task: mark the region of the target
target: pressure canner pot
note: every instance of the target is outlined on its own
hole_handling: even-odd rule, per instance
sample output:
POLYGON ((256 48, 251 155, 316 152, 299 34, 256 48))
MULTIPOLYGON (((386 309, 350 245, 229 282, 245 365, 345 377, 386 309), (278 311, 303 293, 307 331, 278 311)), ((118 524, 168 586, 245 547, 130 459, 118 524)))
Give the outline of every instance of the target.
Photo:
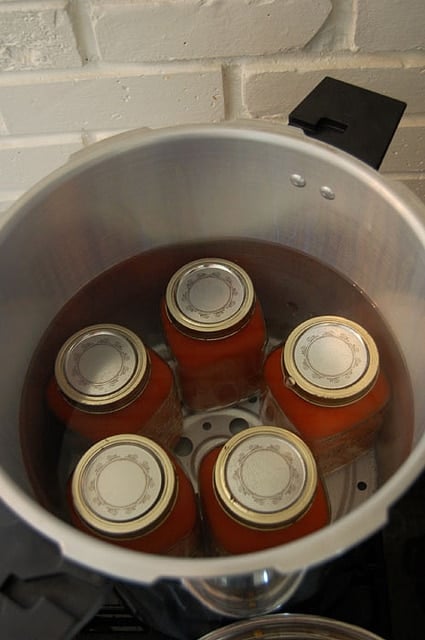
MULTIPOLYGON (((325 112, 317 125, 308 110, 294 112, 291 122, 304 128, 307 133, 286 125, 256 121, 174 127, 160 130, 138 130, 118 135, 88 148, 32 188, 3 216, 0 226, 0 450, 0 493, 8 514, 2 530, 12 535, 16 515, 56 550, 55 568, 63 562, 95 575, 154 587, 162 582, 177 583, 208 607, 238 617, 271 611, 297 592, 306 571, 322 564, 360 542, 385 525, 391 505, 404 493, 425 466, 425 396, 423 389, 425 342, 420 336, 425 316, 425 207, 411 192, 375 171, 385 151, 379 144, 381 122, 367 105, 368 134, 366 147, 353 150, 360 159, 319 139, 333 139, 343 147, 351 125, 325 112), (107 269, 143 251, 183 243, 199 243, 214 238, 236 238, 284 245, 309 255, 351 280, 377 306, 399 347, 409 378, 412 402, 396 391, 392 420, 385 425, 376 446, 377 488, 330 526, 287 545, 241 556, 205 558, 176 558, 138 553, 110 545, 80 532, 54 515, 35 497, 22 456, 18 425, 22 386, 33 351, 53 317, 80 288, 107 269)), ((34 437, 34 466, 42 467, 43 442, 34 437)), ((336 103, 339 88, 332 87, 330 103, 336 103)), ((270 281, 279 276, 274 265, 269 268, 270 281)), ((355 124, 352 145, 360 141, 355 124)), ((395 127, 403 110, 399 108, 395 127)))

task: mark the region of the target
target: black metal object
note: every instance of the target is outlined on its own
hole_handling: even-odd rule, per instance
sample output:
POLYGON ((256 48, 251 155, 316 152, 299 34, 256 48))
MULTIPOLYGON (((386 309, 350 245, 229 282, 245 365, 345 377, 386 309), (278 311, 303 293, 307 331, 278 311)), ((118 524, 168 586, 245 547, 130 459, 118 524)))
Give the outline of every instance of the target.
POLYGON ((406 103, 363 88, 326 76, 317 86, 289 115, 289 124, 303 129, 306 135, 330 144, 356 157, 375 168, 379 168, 406 107, 406 103))
POLYGON ((58 546, 40 535, 15 516, 15 515, 0 502, 0 637, 5 640, 39 640, 43 639, 60 640, 69 640, 75 637, 79 630, 92 618, 105 601, 111 587, 106 579, 64 561, 58 546))

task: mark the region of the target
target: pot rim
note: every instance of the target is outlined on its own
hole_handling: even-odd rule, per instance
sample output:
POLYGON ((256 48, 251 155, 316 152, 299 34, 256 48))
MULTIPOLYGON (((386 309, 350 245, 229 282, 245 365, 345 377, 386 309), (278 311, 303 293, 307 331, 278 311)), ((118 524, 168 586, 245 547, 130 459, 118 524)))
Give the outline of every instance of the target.
MULTIPOLYGON (((388 510, 414 481, 424 466, 422 449, 416 447, 402 466, 383 486, 362 505, 324 529, 291 543, 258 552, 229 557, 213 558, 181 558, 166 556, 152 555, 115 546, 84 534, 47 511, 14 483, 4 470, 0 468, 0 485, 2 489, 2 500, 22 520, 58 546, 64 558, 105 575, 143 583, 150 583, 160 578, 186 579, 241 575, 263 569, 272 569, 284 575, 313 567, 341 555, 364 540, 384 526, 388 519, 388 510)), ((425 447, 425 436, 420 442, 425 447)))

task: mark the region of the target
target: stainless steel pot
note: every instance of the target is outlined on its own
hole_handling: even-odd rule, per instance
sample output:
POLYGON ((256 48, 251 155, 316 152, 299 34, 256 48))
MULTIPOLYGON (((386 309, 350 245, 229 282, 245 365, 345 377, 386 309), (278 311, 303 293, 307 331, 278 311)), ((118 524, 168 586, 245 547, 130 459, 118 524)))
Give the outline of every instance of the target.
POLYGON ((420 473, 425 463, 425 398, 422 387, 425 357, 425 344, 418 334, 425 316, 425 208, 415 196, 354 158, 279 124, 241 122, 217 125, 187 126, 155 131, 140 130, 114 137, 78 154, 21 198, 2 220, 0 230, 0 288, 1 312, 0 349, 3 365, 0 369, 0 485, 3 502, 44 537, 57 544, 64 559, 99 573, 142 584, 171 579, 177 580, 214 609, 234 615, 247 614, 241 603, 246 602, 247 586, 261 587, 259 600, 255 595, 248 610, 257 613, 274 609, 293 593, 306 569, 316 566, 354 546, 385 524, 390 507, 420 473), (407 415, 409 405, 401 392, 396 397, 393 420, 387 424, 377 445, 378 489, 358 506, 325 529, 291 544, 252 554, 225 558, 185 559, 151 556, 117 548, 84 535, 53 515, 35 500, 21 453, 18 429, 21 387, 32 353, 48 323, 71 296, 104 270, 141 251, 182 242, 198 242, 216 237, 238 238, 283 244, 305 253, 342 273, 364 290, 383 315, 388 326, 396 338, 410 378, 414 415, 407 415), (236 602, 231 612, 223 602, 236 602))
POLYGON ((287 614, 261 617, 242 622, 234 623, 203 636, 201 640, 254 640, 260 637, 265 640, 383 640, 374 634, 352 625, 316 616, 287 614))

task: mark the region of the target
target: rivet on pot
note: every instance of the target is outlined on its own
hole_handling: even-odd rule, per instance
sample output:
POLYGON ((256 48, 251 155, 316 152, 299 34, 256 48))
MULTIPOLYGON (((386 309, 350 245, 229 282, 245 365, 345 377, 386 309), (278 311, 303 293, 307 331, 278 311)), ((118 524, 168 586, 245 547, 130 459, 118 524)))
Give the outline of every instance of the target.
POLYGON ((327 186, 323 186, 321 187, 320 188, 320 192, 322 196, 326 199, 331 200, 335 199, 335 194, 333 190, 329 187, 327 186))
POLYGON ((304 177, 299 174, 291 174, 290 178, 290 182, 291 182, 293 186, 299 187, 303 187, 306 185, 306 181, 304 177))

